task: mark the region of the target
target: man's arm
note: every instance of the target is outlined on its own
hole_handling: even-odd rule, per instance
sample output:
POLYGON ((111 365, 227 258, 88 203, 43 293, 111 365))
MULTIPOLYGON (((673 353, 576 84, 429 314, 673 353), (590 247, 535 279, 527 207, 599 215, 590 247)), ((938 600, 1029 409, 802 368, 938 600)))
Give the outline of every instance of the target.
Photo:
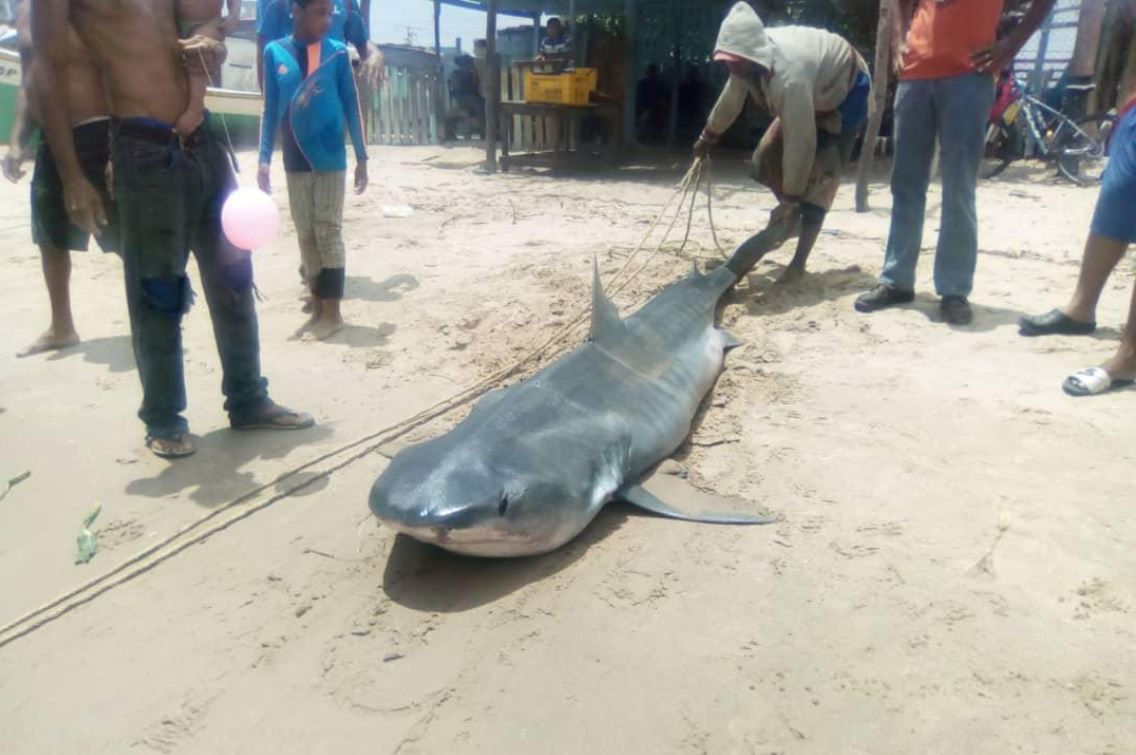
MULTIPOLYGON (((279 111, 279 90, 276 77, 272 76, 267 79, 263 87, 264 93, 264 100, 261 123, 258 166, 258 186, 267 193, 271 193, 271 185, 269 179, 271 159, 274 148, 276 134, 280 126, 279 111)), ((272 49, 265 53, 272 59, 272 49)))
POLYGON ((382 53, 369 37, 369 30, 365 16, 361 15, 350 8, 345 28, 345 36, 348 43, 355 47, 359 55, 364 79, 371 87, 376 89, 381 86, 384 76, 384 59, 382 53))
POLYGON ((704 129, 695 147, 696 155, 700 150, 700 145, 705 145, 701 150, 705 153, 736 120, 743 110, 748 94, 748 90, 745 84, 735 76, 731 75, 723 89, 714 107, 709 115, 704 129))
POLYGON ((339 66, 337 74, 337 84, 338 92, 347 122, 347 127, 352 141, 357 162, 366 162, 367 158, 365 141, 363 134, 359 99, 351 66, 345 55, 339 66))
MULTIPOLYGON (((72 222, 89 233, 98 233, 108 222, 100 196, 86 179, 81 169, 74 142, 66 98, 58 96, 39 97, 42 124, 63 184, 67 212, 72 222)), ((69 51, 70 0, 36 0, 32 8, 32 32, 35 49, 41 52, 34 73, 34 85, 39 92, 65 93, 69 51)))
POLYGON ((263 36, 258 36, 257 41, 257 78, 258 86, 263 93, 264 90, 264 55, 267 42, 263 36))
POLYGON ((892 71, 897 72, 902 69, 904 56, 906 52, 906 38, 919 0, 890 0, 890 5, 891 59, 892 71))
POLYGON ((976 51, 971 59, 979 71, 995 75, 1009 67, 1020 50, 1049 15, 1056 0, 1033 0, 1022 20, 1012 32, 993 46, 976 51))
POLYGON ((26 150, 32 130, 31 120, 28 115, 26 83, 20 89, 17 95, 14 120, 10 138, 8 151, 3 160, 2 167, 3 175, 10 181, 14 183, 23 178, 24 172, 21 167, 26 157, 26 150))

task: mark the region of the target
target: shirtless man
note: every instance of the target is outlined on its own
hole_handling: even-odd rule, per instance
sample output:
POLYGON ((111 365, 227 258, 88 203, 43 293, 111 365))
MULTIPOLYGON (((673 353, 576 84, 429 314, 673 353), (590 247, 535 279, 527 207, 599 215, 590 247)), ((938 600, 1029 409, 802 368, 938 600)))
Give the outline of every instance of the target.
MULTIPOLYGON (((44 277, 51 307, 51 322, 47 331, 17 354, 20 358, 47 351, 65 348, 79 343, 71 310, 69 287, 71 267, 70 251, 86 251, 91 235, 70 223, 65 207, 63 186, 51 151, 46 141, 41 141, 37 151, 32 183, 32 236, 40 251, 44 277)), ((65 92, 73 135, 83 173, 108 204, 105 175, 109 156, 109 107, 101 76, 73 31, 69 31, 69 51, 65 92)), ((23 176, 22 165, 36 127, 41 121, 36 90, 31 81, 36 61, 31 37, 30 14, 31 0, 24 0, 18 5, 16 23, 23 75, 10 147, 3 164, 4 175, 14 183, 23 176)), ((104 251, 116 251, 118 247, 116 227, 111 225, 96 239, 104 251)))
MULTIPOLYGON (((180 38, 186 38, 201 35, 221 41, 235 30, 240 19, 241 7, 240 0, 178 0, 176 8, 180 38), (221 17, 222 6, 227 10, 227 16, 221 17)), ((182 134, 190 134, 198 128, 204 120, 206 89, 210 84, 219 85, 219 70, 211 70, 208 75, 191 74, 189 80, 190 95, 188 108, 175 123, 175 129, 182 134)))
MULTIPOLYGON (((59 92, 67 72, 69 24, 73 27, 104 76, 112 110, 114 188, 121 228, 127 298, 135 356, 144 392, 139 416, 146 425, 148 447, 160 457, 177 458, 196 451, 183 412, 186 406, 180 324, 194 297, 185 273, 189 250, 195 254, 223 368, 222 389, 232 428, 300 429, 314 424, 311 417, 274 404, 267 396, 267 382, 261 375, 250 255, 231 246, 221 232, 220 213, 225 196, 236 187, 228 155, 205 124, 190 135, 177 135, 172 125, 187 110, 189 97, 188 73, 199 75, 225 58, 224 44, 202 36, 178 40, 174 0, 35 0, 32 21, 34 43, 42 58, 34 73, 38 92, 59 92)), ((92 233, 107 225, 107 213, 100 196, 81 171, 69 125, 68 105, 61 98, 47 97, 41 104, 44 126, 57 159, 70 218, 92 233)))

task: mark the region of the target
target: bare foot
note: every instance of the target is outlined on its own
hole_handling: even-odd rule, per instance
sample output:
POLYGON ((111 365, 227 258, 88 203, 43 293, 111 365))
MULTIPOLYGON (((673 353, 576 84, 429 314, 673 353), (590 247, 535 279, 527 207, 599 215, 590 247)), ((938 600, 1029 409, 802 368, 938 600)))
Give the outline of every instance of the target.
POLYGON ((304 336, 304 340, 317 340, 322 341, 327 339, 340 331, 344 328, 344 322, 341 320, 333 320, 319 319, 313 323, 308 331, 304 336))
POLYGON ((57 334, 53 329, 49 329, 31 344, 17 352, 17 358, 22 358, 49 351, 58 350, 77 345, 80 341, 79 335, 73 330, 57 334))
POLYGON ((312 314, 293 334, 291 338, 294 340, 306 337, 313 328, 321 321, 317 314, 312 314))
POLYGON ((779 285, 785 285, 795 283, 801 280, 805 274, 804 268, 791 265, 784 269, 782 273, 775 282, 779 285))

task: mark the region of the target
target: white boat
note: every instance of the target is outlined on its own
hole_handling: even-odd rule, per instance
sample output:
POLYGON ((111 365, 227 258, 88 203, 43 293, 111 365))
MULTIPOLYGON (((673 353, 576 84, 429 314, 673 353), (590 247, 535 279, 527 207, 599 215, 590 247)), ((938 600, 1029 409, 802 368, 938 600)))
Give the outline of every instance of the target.
MULTIPOLYGON (((246 141, 256 138, 263 102, 260 93, 221 88, 208 88, 205 105, 228 129, 234 141, 246 141)), ((13 124, 16 98, 22 77, 22 68, 18 52, 8 48, 0 48, 0 143, 6 143, 13 124)))

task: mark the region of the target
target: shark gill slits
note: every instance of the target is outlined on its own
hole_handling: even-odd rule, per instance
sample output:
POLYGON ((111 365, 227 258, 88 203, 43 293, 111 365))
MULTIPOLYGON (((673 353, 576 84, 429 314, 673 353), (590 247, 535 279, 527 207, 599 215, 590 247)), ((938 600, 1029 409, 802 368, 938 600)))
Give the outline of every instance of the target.
POLYGON ((506 514, 509 504, 508 494, 502 493, 500 499, 499 504, 497 508, 499 516, 503 516, 506 514))

